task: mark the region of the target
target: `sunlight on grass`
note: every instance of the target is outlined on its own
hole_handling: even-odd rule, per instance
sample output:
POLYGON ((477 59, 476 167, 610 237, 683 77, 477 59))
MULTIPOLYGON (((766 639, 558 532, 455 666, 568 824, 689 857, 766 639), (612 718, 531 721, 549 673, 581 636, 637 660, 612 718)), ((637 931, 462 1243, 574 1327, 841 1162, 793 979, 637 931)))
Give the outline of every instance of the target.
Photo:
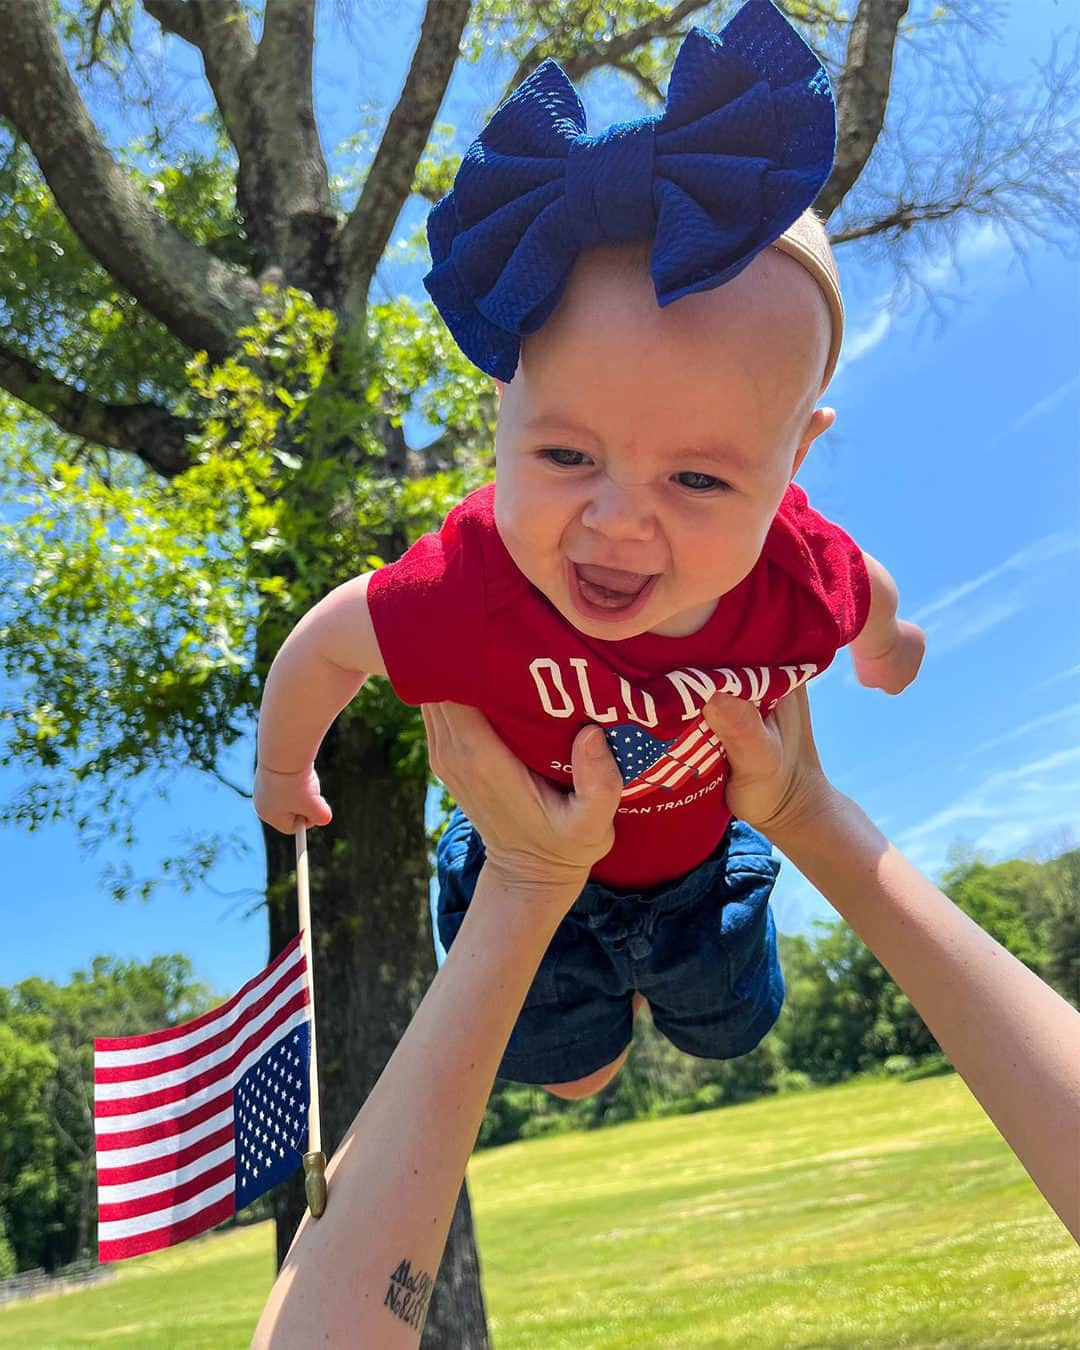
MULTIPOLYGON (((516 1144, 478 1155, 469 1170, 495 1350, 628 1350, 632 1347, 881 1350, 891 1347, 1045 1347, 1080 1350, 1080 1257, 1073 1243, 958 1079, 949 1077, 910 1083, 861 1083, 691 1116, 516 1144)), ((0 1309, 0 1344, 43 1350, 77 1346, 226 1350, 247 1345, 272 1278, 272 1234, 268 1224, 209 1238, 120 1266, 116 1279, 93 1289, 0 1309)))

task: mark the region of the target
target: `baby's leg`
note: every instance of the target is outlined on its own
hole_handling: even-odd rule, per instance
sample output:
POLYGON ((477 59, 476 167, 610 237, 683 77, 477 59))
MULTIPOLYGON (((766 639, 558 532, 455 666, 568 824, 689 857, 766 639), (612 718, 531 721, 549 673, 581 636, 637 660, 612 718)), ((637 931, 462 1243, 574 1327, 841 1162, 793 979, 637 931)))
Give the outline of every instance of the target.
MULTIPOLYGON (((544 1085, 547 1092, 566 1100, 580 1100, 595 1094, 604 1088, 620 1071, 628 1056, 630 1048, 629 1046, 613 1061, 592 1074, 580 1079, 566 1083, 544 1085)), ((640 993, 635 992, 632 999, 634 1016, 646 1001, 640 993)))

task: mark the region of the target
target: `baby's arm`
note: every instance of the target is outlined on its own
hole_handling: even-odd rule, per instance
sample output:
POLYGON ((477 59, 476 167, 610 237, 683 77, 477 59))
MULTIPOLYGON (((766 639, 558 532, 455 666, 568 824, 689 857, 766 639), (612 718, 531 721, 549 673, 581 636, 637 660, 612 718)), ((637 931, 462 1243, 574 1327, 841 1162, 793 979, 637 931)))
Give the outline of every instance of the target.
POLYGON ((331 723, 356 694, 368 674, 386 674, 367 602, 368 573, 339 586, 302 617, 275 657, 264 688, 258 730, 258 762, 253 803, 260 818, 284 833, 292 833, 301 819, 308 825, 327 825, 332 814, 322 795, 314 767, 315 755, 331 723))
POLYGON ((897 618, 898 594, 894 580, 886 569, 871 555, 862 553, 870 579, 871 599, 867 620, 862 630, 850 645, 855 672, 860 683, 867 687, 882 689, 891 694, 898 694, 915 679, 922 661, 926 644, 925 634, 915 624, 897 618))

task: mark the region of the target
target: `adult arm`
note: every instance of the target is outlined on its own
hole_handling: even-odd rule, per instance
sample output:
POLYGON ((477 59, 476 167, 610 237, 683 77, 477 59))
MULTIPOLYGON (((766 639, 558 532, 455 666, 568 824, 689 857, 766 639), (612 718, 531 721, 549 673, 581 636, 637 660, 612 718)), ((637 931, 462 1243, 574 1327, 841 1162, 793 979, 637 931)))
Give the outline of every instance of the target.
POLYGON ((805 689, 783 700, 768 724, 744 701, 715 698, 705 714, 726 747, 732 768, 727 798, 732 811, 764 832, 836 908, 905 992, 961 1076, 1073 1236, 1080 1240, 1080 1014, 973 922, 889 843, 855 803, 834 789, 821 770, 813 740, 805 689))
POLYGON ((478 712, 457 708, 452 723, 438 706, 425 709, 432 765, 477 822, 484 824, 488 857, 458 936, 393 1055, 328 1166, 328 1205, 320 1220, 304 1219, 265 1307, 253 1342, 254 1346, 366 1345, 386 1350, 417 1346, 422 1332, 428 1294, 439 1265, 460 1186, 507 1041, 539 963, 558 925, 586 882, 591 865, 610 848, 621 780, 601 733, 593 727, 578 734, 572 756, 575 792, 568 797, 528 772, 501 744, 478 712), (407 1260, 417 1293, 404 1302, 390 1277, 407 1260))

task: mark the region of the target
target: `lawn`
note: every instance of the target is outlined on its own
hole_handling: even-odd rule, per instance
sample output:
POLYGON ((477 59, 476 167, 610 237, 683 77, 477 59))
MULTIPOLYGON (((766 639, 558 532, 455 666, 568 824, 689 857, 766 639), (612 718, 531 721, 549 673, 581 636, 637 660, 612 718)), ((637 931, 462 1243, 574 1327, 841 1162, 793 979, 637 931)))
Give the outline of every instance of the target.
MULTIPOLYGON (((517 1144, 480 1154, 470 1168, 495 1350, 624 1350, 628 1347, 866 1348, 915 1347, 1057 1347, 1080 1350, 1080 1253, 956 1077, 910 1082, 861 1083, 692 1116, 517 1144)), ((97 1288, 0 1309, 0 1344, 35 1350, 97 1344, 143 1350, 245 1347, 271 1279, 271 1233, 266 1224, 217 1236, 120 1266, 116 1279, 97 1288)))

